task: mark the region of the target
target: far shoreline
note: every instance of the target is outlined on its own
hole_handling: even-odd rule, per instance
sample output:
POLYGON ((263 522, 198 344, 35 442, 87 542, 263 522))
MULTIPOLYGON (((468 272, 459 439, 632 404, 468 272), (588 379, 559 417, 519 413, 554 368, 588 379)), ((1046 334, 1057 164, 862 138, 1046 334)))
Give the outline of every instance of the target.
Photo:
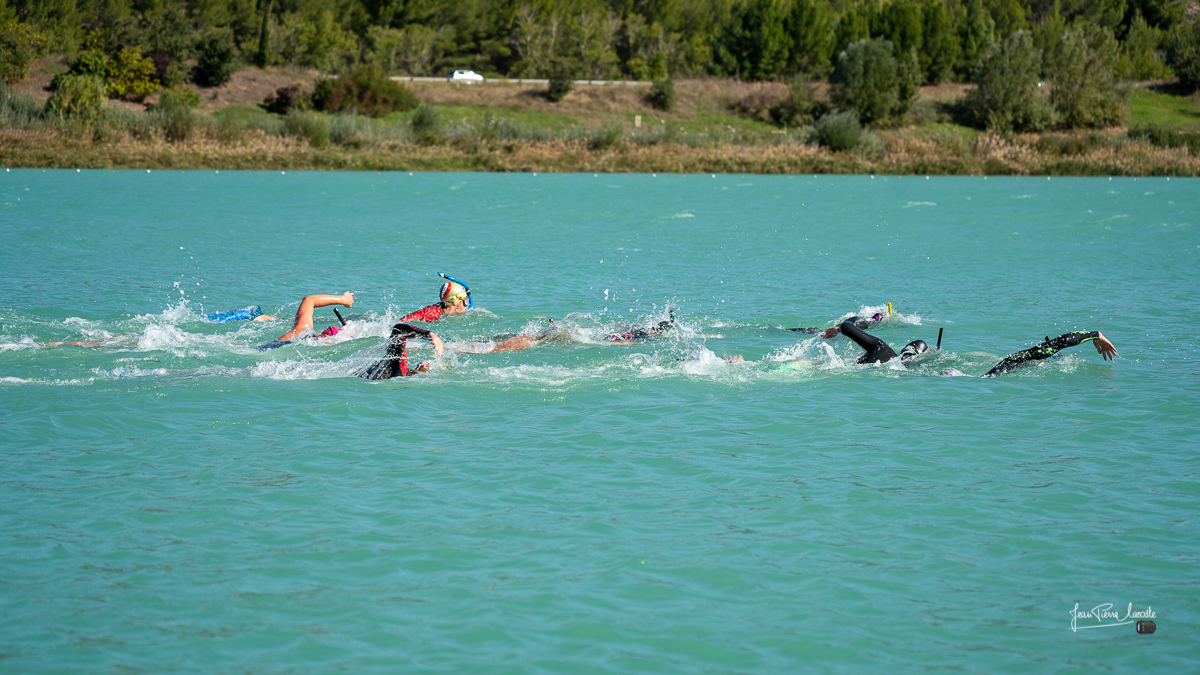
POLYGON ((448 171, 580 173, 769 174, 847 174, 1035 176, 1200 176, 1200 159, 1185 148, 1162 148, 1118 136, 1121 132, 1092 133, 1092 140, 1062 152, 1064 134, 1045 134, 1010 137, 981 133, 972 144, 958 139, 927 138, 900 130, 878 132, 881 144, 873 153, 854 151, 837 152, 796 141, 757 145, 726 143, 692 146, 674 143, 623 141, 602 149, 590 148, 587 140, 509 141, 460 141, 453 139, 434 145, 396 142, 383 149, 361 149, 330 144, 315 148, 302 138, 251 132, 232 144, 202 133, 186 141, 170 142, 158 138, 98 140, 86 129, 0 129, 0 165, 6 168, 210 170, 448 171))

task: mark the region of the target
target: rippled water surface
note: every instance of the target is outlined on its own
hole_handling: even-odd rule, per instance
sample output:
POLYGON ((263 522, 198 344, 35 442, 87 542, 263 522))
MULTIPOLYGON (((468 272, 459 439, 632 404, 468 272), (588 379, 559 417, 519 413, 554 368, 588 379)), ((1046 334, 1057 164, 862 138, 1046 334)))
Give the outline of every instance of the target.
MULTIPOLYGON (((1199 509, 1200 182, 1177 179, 847 177, 14 171, 0 174, 0 495, 0 672, 606 672, 649 673, 1194 671, 1200 663, 1199 509), (450 348, 421 375, 377 383, 352 376, 379 356, 395 319, 435 300, 442 270, 471 284, 475 309, 430 325, 450 348), (917 337, 943 346, 916 364, 857 365, 858 346, 783 329, 831 326, 851 314, 886 312, 894 312, 872 332, 898 348, 917 337), (356 292, 344 338, 255 350, 286 331, 304 294, 356 292), (1104 362, 1089 343, 998 379, 975 378, 1003 356, 1069 330, 1102 330, 1121 354, 1104 362), (1156 634, 1071 616, 1111 603, 1115 612, 1154 611, 1156 634), (555 337, 522 352, 484 353, 498 335, 542 333, 553 318, 555 337), (257 303, 278 322, 209 324, 204 315, 257 303), (622 346, 604 338, 674 318, 676 327, 657 338, 622 346)), ((330 309, 317 309, 317 330, 336 322, 330 309)))

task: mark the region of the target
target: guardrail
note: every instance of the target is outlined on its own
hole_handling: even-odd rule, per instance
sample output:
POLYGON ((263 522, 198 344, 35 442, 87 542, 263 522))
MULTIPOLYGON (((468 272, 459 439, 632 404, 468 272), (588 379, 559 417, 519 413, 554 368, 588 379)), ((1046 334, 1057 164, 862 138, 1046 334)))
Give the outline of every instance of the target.
MULTIPOLYGON (((519 85, 532 84, 549 85, 549 79, 521 78, 492 78, 481 81, 450 80, 445 77, 392 76, 388 79, 401 82, 427 82, 432 83, 441 82, 459 84, 512 84, 519 85)), ((651 85, 653 82, 641 81, 628 81, 620 80, 616 81, 598 80, 573 80, 572 83, 577 86, 596 85, 651 85)))

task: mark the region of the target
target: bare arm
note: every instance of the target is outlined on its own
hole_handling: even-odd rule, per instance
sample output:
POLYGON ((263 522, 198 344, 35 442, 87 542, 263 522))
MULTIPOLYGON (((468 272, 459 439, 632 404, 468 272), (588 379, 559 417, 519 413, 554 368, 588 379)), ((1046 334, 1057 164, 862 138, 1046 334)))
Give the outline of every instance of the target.
POLYGON ((298 308, 294 325, 292 329, 278 339, 282 341, 292 340, 304 332, 312 328, 313 309, 333 305, 341 305, 347 307, 352 307, 354 302, 353 293, 346 292, 341 295, 310 295, 305 297, 298 308))

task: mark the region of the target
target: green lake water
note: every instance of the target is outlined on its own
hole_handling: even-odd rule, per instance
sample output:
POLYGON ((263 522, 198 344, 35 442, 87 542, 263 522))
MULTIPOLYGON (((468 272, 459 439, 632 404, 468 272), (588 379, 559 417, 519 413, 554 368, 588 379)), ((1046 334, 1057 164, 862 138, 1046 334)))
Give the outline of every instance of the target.
MULTIPOLYGON (((830 176, 29 171, 0 172, 0 544, 0 672, 391 673, 1187 672, 1200 666, 1200 539, 1198 535, 1200 396, 1200 183, 1193 179, 830 176), (435 300, 443 271, 471 284, 475 308, 430 325, 450 347, 421 375, 377 383, 352 376, 378 357, 396 319, 435 300), (883 312, 894 311, 871 332, 898 348, 916 337, 943 347, 914 364, 856 365, 857 345, 782 329, 833 325, 853 314, 883 312), (304 294, 356 292, 345 338, 255 350, 286 331, 304 294), (1005 355, 1070 330, 1101 330, 1121 353, 1109 363, 1088 343, 997 379, 978 378, 1005 355), (1113 612, 1154 611, 1155 635, 1073 614, 1111 603, 1113 612), (552 317, 557 337, 523 352, 481 353, 497 335, 543 331, 552 317), (674 317, 677 326, 662 337, 624 346, 604 338, 674 317), (205 314, 255 304, 279 321, 208 323, 205 314), (43 346, 68 339, 98 346, 43 346)), ((317 309, 317 330, 337 321, 329 309, 317 309)))

